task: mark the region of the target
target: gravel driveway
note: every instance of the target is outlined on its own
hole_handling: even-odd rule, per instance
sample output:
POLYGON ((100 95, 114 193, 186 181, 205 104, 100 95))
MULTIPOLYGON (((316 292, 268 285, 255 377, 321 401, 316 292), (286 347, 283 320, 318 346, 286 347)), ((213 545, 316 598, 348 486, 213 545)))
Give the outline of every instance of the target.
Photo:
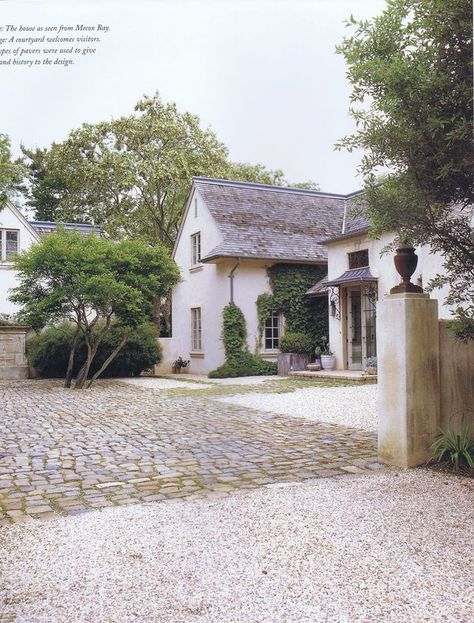
POLYGON ((270 486, 216 500, 178 500, 172 503, 140 505, 5 528, 0 533, 2 555, 0 559, 2 621, 21 623, 134 623, 471 623, 474 609, 474 494, 471 482, 418 469, 407 472, 319 480, 300 485, 270 486))

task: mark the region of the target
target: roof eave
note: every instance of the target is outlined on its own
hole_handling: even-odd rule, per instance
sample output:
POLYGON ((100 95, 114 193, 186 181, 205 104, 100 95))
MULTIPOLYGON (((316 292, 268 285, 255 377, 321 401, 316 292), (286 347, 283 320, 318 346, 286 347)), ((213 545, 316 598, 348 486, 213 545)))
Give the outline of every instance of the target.
POLYGON ((352 238, 355 237, 359 237, 363 235, 367 235, 369 231, 369 227, 364 227, 341 235, 325 239, 318 240, 318 244, 325 245, 352 238))
POLYGON ((215 263, 219 260, 227 260, 240 258, 241 261, 249 260, 262 261, 271 261, 276 263, 281 262, 288 263, 322 265, 327 265, 327 260, 319 259, 311 260, 307 258, 281 258, 266 256, 253 256, 237 253, 232 254, 215 254, 201 258, 201 263, 215 263))

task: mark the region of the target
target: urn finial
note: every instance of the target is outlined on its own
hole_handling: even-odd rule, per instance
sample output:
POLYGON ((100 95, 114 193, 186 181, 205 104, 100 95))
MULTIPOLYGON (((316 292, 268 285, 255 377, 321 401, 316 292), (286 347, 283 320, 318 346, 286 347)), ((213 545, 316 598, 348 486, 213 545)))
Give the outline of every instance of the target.
POLYGON ((418 258, 415 252, 415 247, 408 245, 404 245, 396 249, 396 253, 394 257, 394 263, 397 271, 402 278, 400 284, 390 289, 390 294, 403 293, 423 293, 423 288, 410 282, 411 277, 415 271, 418 262, 418 258))

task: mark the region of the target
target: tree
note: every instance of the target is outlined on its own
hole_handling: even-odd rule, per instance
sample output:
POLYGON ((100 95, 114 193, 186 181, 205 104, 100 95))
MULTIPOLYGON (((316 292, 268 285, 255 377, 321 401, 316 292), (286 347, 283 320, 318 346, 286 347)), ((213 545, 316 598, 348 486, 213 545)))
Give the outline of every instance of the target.
POLYGON ((433 251, 445 254, 445 273, 437 277, 429 286, 450 285, 449 304, 473 301, 474 263, 474 242, 471 224, 474 193, 472 128, 472 43, 471 2, 464 0, 388 0, 385 12, 370 21, 360 21, 351 17, 348 25, 356 30, 336 50, 345 57, 348 68, 347 75, 352 87, 352 113, 357 125, 356 133, 342 139, 337 148, 364 149, 360 170, 364 178, 365 194, 357 209, 368 216, 371 234, 377 235, 384 231, 396 231, 400 239, 416 244, 430 244, 433 251))
POLYGON ((23 195, 27 197, 26 205, 35 209, 35 220, 55 221, 60 207, 62 198, 66 191, 66 184, 60 172, 54 172, 47 170, 47 158, 48 150, 40 148, 29 149, 22 145, 23 160, 28 163, 25 174, 25 179, 20 189, 23 195))
POLYGON ((88 383, 88 388, 107 367, 120 351, 136 327, 150 319, 155 298, 167 295, 172 287, 179 279, 179 272, 164 246, 152 247, 144 242, 127 240, 118 243, 92 235, 85 237, 76 232, 70 233, 61 230, 55 234, 47 237, 24 253, 16 256, 15 267, 18 272, 19 285, 13 289, 11 300, 23 306, 20 317, 34 328, 38 329, 58 321, 67 320, 75 324, 76 329, 71 349, 65 386, 70 387, 76 347, 81 335, 87 347, 87 359, 76 377, 75 388, 81 389, 85 386, 91 365, 100 346, 111 329, 114 320, 115 330, 120 327, 122 335, 116 347, 88 383))
POLYGON ((153 97, 143 97, 135 107, 135 114, 96 124, 83 124, 79 129, 72 131, 64 142, 53 144, 48 151, 23 151, 29 158, 31 190, 30 204, 36 207, 38 217, 48 210, 54 220, 93 222, 101 227, 116 240, 126 237, 140 238, 152 244, 163 244, 172 249, 182 215, 192 176, 207 176, 273 183, 282 179, 282 171, 267 171, 262 165, 234 164, 228 160, 228 151, 212 131, 201 129, 199 118, 191 114, 178 112, 175 103, 164 103, 156 93, 153 97))
POLYGON ((4 207, 6 202, 9 197, 16 189, 18 184, 21 182, 24 170, 21 164, 17 162, 13 162, 11 158, 10 141, 8 136, 4 134, 0 134, 0 210, 4 207))

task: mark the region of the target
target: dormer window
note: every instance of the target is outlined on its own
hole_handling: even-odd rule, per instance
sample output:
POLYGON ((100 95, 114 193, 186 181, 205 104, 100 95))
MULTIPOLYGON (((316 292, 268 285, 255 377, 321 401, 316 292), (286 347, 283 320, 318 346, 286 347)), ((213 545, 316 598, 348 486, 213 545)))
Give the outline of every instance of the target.
POLYGON ((199 264, 201 260, 201 233, 197 232, 191 236, 191 266, 195 266, 199 264))
POLYGON ((368 249, 357 251, 348 254, 349 260, 349 269, 354 269, 361 268, 369 266, 369 258, 368 249))

